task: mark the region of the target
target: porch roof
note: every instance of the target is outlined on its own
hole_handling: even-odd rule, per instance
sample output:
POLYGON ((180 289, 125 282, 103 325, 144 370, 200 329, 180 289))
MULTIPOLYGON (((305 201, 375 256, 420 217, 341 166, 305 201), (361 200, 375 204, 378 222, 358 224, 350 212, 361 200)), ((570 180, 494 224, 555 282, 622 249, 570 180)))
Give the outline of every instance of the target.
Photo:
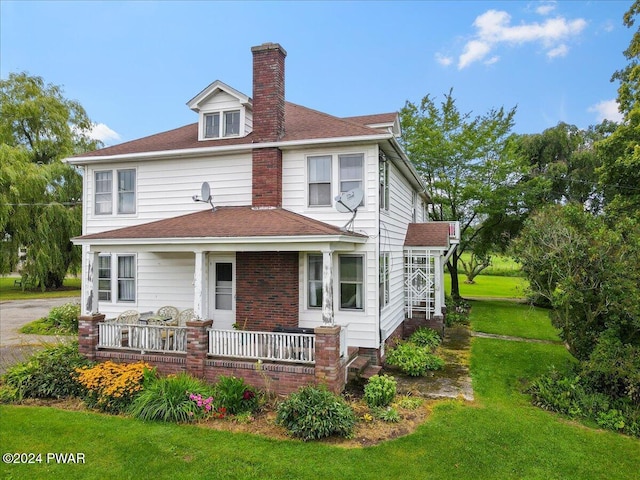
POLYGON ((426 247, 447 248, 450 246, 449 225, 447 222, 428 222, 426 223, 413 223, 409 224, 405 238, 404 247, 426 247))
POLYGON ((213 243, 217 240, 224 242, 244 240, 249 241, 253 239, 262 242, 266 240, 277 241, 307 240, 322 241, 347 241, 355 243, 363 243, 368 238, 364 235, 347 231, 335 226, 297 214, 282 208, 257 208, 249 206, 224 207, 216 207, 215 211, 207 210, 133 226, 86 235, 74 238, 72 242, 83 245, 128 242, 140 243, 146 241, 153 243, 165 241, 178 242, 183 239, 186 244, 198 239, 213 243))

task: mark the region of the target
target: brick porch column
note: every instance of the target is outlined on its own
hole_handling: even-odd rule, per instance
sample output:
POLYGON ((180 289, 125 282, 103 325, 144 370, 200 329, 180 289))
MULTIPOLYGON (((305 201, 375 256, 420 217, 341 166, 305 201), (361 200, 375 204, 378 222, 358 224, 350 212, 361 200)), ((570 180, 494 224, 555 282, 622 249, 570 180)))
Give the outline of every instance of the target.
POLYGON ((314 331, 316 337, 315 342, 316 361, 315 366, 315 376, 316 384, 320 384, 324 383, 329 389, 335 393, 339 393, 344 389, 346 377, 345 366, 340 358, 340 335, 341 327, 338 325, 316 327, 314 331))
POLYGON ((207 329, 212 326, 213 320, 206 320, 202 321, 186 321, 187 331, 187 340, 186 369, 187 373, 198 378, 204 378, 204 369, 208 348, 208 336, 207 329))
POLYGON ((99 323, 104 321, 106 315, 97 313, 90 315, 80 315, 78 318, 78 329, 79 353, 83 355, 90 361, 95 361, 96 355, 96 351, 99 339, 99 323))

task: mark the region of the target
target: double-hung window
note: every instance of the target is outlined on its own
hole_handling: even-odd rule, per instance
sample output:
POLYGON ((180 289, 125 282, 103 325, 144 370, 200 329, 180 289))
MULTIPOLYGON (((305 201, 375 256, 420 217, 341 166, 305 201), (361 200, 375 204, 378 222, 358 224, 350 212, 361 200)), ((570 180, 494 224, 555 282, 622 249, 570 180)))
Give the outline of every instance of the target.
POLYGON ((109 170, 105 171, 96 171, 94 176, 95 182, 95 190, 94 211, 96 215, 111 215, 114 211, 114 198, 115 200, 115 211, 119 214, 132 214, 136 213, 136 169, 122 169, 113 171, 109 170), (115 186, 113 181, 114 175, 114 171, 117 180, 115 186))
POLYGON ((379 264, 379 305, 380 309, 384 308, 385 306, 389 304, 390 284, 390 273, 389 269, 390 265, 389 261, 390 257, 388 252, 380 253, 379 264))
POLYGON ((363 166, 364 158, 363 154, 346 154, 342 155, 339 155, 339 183, 340 193, 344 193, 357 188, 363 189, 363 166))
POLYGON ((233 110, 231 111, 219 112, 204 114, 204 138, 215 138, 236 136, 240 136, 240 110, 233 110))
POLYGON ((114 293, 116 302, 131 303, 136 301, 136 259, 135 255, 129 254, 116 255, 106 254, 100 254, 98 260, 98 288, 100 301, 113 302, 114 293))
POLYGON ((309 197, 309 206, 331 206, 331 171, 332 155, 326 155, 324 156, 316 156, 308 157, 309 197))
POLYGON ((359 255, 339 255, 340 305, 341 309, 358 310, 363 310, 364 306, 364 286, 363 263, 363 256, 359 255))
POLYGON ((386 156, 381 152, 379 162, 379 178, 380 186, 379 197, 380 210, 387 211, 389 210, 389 194, 389 162, 386 158, 386 156))
POLYGON ((308 308, 321 308, 323 300, 323 284, 322 280, 323 272, 323 255, 308 255, 308 308))

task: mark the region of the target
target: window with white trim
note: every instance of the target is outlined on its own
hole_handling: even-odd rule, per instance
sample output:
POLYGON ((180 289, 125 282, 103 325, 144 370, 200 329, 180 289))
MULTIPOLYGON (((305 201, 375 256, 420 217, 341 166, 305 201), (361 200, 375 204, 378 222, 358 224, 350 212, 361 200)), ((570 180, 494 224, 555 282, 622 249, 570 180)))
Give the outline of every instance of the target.
POLYGON ((240 110, 230 110, 232 111, 217 112, 204 114, 204 138, 216 138, 238 136, 240 135, 240 126, 241 114, 240 110))
POLYGON ((98 284, 99 300, 107 302, 132 303, 136 301, 136 256, 133 254, 100 254, 98 258, 98 284), (114 292, 116 292, 114 300, 114 292))
POLYGON ((98 260, 98 280, 99 300, 104 301, 111 301, 111 294, 112 290, 111 283, 111 255, 99 255, 98 260))
POLYGON ((326 155, 324 156, 314 156, 308 157, 308 174, 309 182, 308 184, 309 206, 330 206, 332 198, 331 191, 331 171, 332 155, 326 155))
POLYGON ((117 285, 118 302, 135 302, 135 255, 117 255, 117 285))
POLYGON ((384 308, 385 306, 389 304, 390 288, 390 256, 388 252, 380 253, 379 262, 379 305, 380 309, 384 308))
POLYGON ((323 283, 322 279, 323 273, 323 255, 310 255, 307 256, 308 262, 308 308, 321 308, 323 300, 323 283))
POLYGON ((385 155, 381 151, 379 159, 379 180, 380 184, 379 197, 380 210, 387 211, 389 210, 389 202, 390 198, 389 185, 389 163, 385 155))
POLYGON ((94 175, 95 190, 94 207, 94 211, 95 215, 110 215, 115 211, 119 214, 136 214, 136 169, 121 169, 117 170, 96 171, 94 175), (117 181, 115 185, 113 181, 114 175, 114 171, 117 181))
POLYGON ((364 285, 363 262, 363 256, 359 255, 340 255, 339 260, 340 305, 340 309, 357 310, 364 310, 364 285))
POLYGON ((339 181, 340 193, 344 193, 357 188, 363 189, 363 172, 364 154, 344 154, 339 156, 339 181))

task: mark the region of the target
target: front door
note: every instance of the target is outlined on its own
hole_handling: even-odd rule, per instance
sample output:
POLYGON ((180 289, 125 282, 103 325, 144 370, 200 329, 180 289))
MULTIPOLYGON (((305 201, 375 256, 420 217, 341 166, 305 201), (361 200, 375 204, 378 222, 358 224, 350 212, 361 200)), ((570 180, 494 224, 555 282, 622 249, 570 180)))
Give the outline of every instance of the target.
POLYGON ((213 318, 213 328, 223 330, 232 329, 235 321, 235 256, 219 256, 210 256, 209 263, 209 303, 211 314, 210 318, 213 318))

